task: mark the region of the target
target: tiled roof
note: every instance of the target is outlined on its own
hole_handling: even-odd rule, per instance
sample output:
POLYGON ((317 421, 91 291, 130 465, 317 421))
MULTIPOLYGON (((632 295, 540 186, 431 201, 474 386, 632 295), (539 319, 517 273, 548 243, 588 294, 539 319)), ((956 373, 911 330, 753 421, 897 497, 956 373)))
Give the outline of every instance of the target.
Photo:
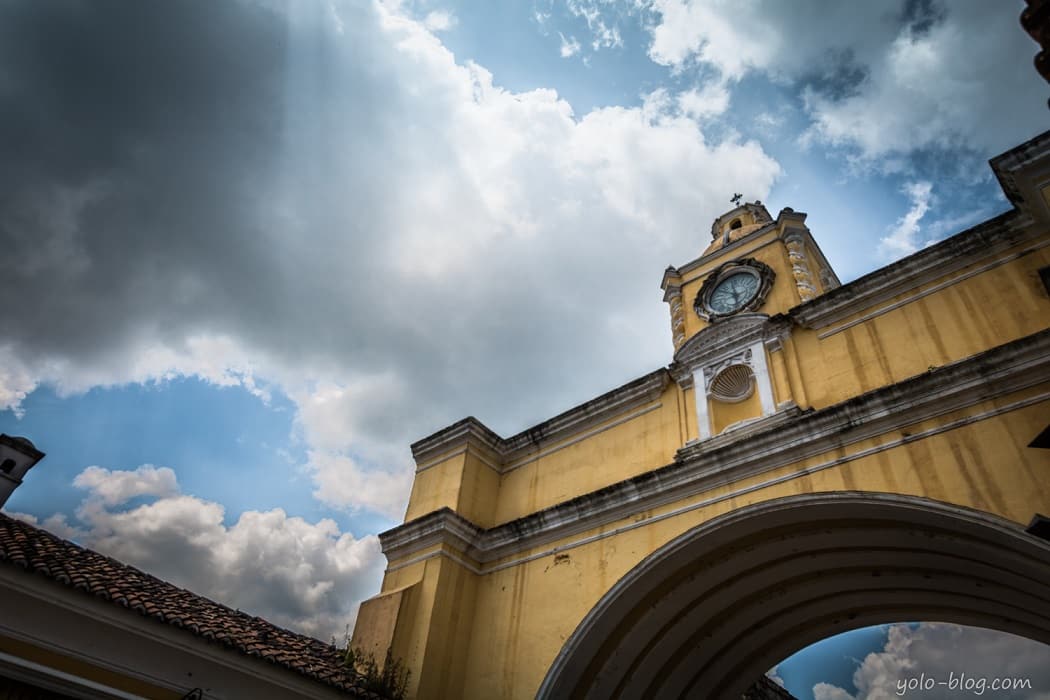
POLYGON ((95 597, 101 598, 135 613, 184 630, 200 638, 287 669, 343 691, 354 697, 381 698, 374 693, 363 689, 360 678, 343 664, 343 656, 337 649, 319 640, 278 627, 263 619, 237 611, 152 576, 126 564, 84 548, 24 522, 0 514, 0 563, 19 567, 95 597))

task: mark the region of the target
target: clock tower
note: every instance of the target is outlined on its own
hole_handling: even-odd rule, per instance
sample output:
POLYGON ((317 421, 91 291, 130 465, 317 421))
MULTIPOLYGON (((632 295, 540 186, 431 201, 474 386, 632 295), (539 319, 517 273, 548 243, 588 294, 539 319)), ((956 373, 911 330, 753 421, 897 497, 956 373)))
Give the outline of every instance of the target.
POLYGON ((693 441, 703 440, 728 431, 757 428, 787 416, 792 408, 805 407, 801 387, 793 388, 782 354, 791 326, 781 314, 840 285, 838 280, 805 224, 806 215, 785 207, 774 220, 764 205, 757 201, 744 203, 716 218, 711 227, 711 242, 699 257, 681 266, 666 269, 663 279, 664 300, 669 304, 675 353, 672 374, 684 391, 692 395, 691 409, 695 414, 693 441))

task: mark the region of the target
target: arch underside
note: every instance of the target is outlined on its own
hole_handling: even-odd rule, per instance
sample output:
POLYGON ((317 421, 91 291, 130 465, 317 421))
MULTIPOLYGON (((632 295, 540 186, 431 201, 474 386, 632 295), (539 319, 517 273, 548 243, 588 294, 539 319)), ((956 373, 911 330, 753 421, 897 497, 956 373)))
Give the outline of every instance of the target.
POLYGON ((624 577, 583 620, 553 664, 541 688, 540 698, 737 698, 769 668, 801 648, 829 636, 868 625, 908 620, 953 622, 999 630, 1050 643, 1050 545, 1025 533, 1017 524, 983 513, 921 498, 865 493, 831 493, 789 497, 749 506, 701 525, 655 552, 624 577))

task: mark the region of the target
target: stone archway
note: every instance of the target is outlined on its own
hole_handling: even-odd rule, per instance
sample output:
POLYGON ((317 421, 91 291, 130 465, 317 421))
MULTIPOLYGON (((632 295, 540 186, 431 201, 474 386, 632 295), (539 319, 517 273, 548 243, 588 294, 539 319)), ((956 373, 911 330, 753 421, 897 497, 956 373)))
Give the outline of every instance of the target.
POLYGON ((552 664, 538 694, 540 698, 737 698, 771 666, 809 644, 835 634, 868 625, 905 620, 952 622, 1001 630, 1050 644, 1050 544, 1025 533, 1020 525, 989 514, 922 498, 878 493, 840 492, 794 496, 746 506, 695 528, 653 553, 621 579, 584 618, 552 664))

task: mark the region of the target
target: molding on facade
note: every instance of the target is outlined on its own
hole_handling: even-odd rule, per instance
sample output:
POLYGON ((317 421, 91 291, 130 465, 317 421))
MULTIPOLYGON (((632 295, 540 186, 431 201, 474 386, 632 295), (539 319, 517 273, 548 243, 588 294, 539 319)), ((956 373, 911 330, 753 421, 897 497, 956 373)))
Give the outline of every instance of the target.
POLYGON ((673 285, 667 287, 664 297, 665 302, 669 304, 670 309, 673 345, 676 351, 685 341, 685 315, 681 290, 680 286, 673 285))
POLYGON ((792 272, 800 298, 803 303, 812 300, 817 295, 818 291, 814 283, 813 276, 805 250, 806 237, 803 229, 789 229, 782 237, 788 252, 789 261, 792 267, 792 272))
POLYGON ((902 298, 879 307, 868 313, 822 331, 817 336, 821 340, 899 308, 968 279, 1028 255, 1050 245, 1050 240, 1046 240, 1002 257, 936 284, 902 298))
POLYGON ((389 559, 395 559, 421 550, 440 545, 448 546, 465 553, 480 541, 485 531, 448 507, 443 507, 379 535, 383 550, 389 559))
POLYGON ((524 456, 528 451, 537 449, 539 445, 566 438, 629 410, 659 399, 671 379, 664 367, 648 374, 504 440, 505 459, 512 460, 524 456))
MULTIPOLYGON (((778 223, 774 221, 766 224, 745 236, 734 241, 708 254, 700 256, 675 269, 682 278, 682 285, 690 282, 693 278, 685 279, 688 274, 698 269, 703 265, 708 263, 714 258, 732 252, 740 253, 739 249, 755 242, 756 239, 767 233, 776 229, 778 223)), ((772 240, 758 245, 745 254, 749 254, 770 244, 772 240)))
POLYGON ((1006 196, 1015 208, 936 244, 833 290, 788 312, 801 324, 810 328, 821 329, 867 310, 875 305, 942 279, 966 267, 978 264, 990 257, 1041 237, 1043 229, 1032 225, 1035 220, 1050 220, 1050 209, 1040 191, 1050 185, 1050 130, 1035 138, 994 158, 990 162, 1006 196))
POLYGON ((502 473, 518 466, 515 462, 532 457, 545 448, 551 448, 556 442, 574 437, 628 411, 657 401, 670 382, 670 376, 667 369, 661 368, 508 438, 502 438, 475 418, 469 417, 411 445, 418 472, 431 467, 465 450, 477 450, 488 458, 481 460, 502 473))
POLYGON ((1029 227, 1027 218, 1012 210, 990 220, 826 293, 789 311, 789 315, 801 325, 813 329, 821 329, 868 310, 875 305, 947 277, 964 268, 978 263, 1021 244, 1038 239, 1042 235, 1037 227, 1029 227))
POLYGON ((791 332, 791 319, 781 315, 772 317, 762 313, 739 313, 718 323, 705 327, 684 343, 674 355, 674 359, 668 369, 674 380, 684 387, 686 382, 691 381, 693 372, 697 367, 719 361, 741 351, 759 341, 767 342, 782 338, 791 332))
MULTIPOLYGON (((825 470, 949 431, 990 418, 1050 401, 1050 391, 1039 395, 1000 406, 982 413, 968 416, 918 433, 906 434, 901 438, 840 456, 785 474, 714 495, 698 501, 694 500, 669 511, 647 517, 635 517, 625 524, 538 551, 483 569, 445 550, 435 550, 388 567, 387 572, 393 571, 439 556, 450 559, 477 575, 484 575, 510 568, 597 541, 617 536, 626 532, 722 502, 731 500, 805 476, 810 476, 825 470)), ((529 544, 533 548, 549 544, 581 532, 575 530, 529 544)), ((485 556, 483 551, 477 562, 485 562, 519 553, 515 548, 499 556, 485 556)), ((625 512, 618 518, 622 520, 631 517, 632 512, 625 512)), ((478 543, 474 548, 481 552, 483 543, 478 543)), ((664 505, 661 501, 654 506, 664 505)))
POLYGON ((625 414, 619 414, 617 418, 611 422, 605 422, 593 428, 585 429, 580 432, 574 432, 568 440, 559 442, 551 447, 541 449, 537 451, 530 451, 523 456, 506 462, 501 468, 501 472, 504 473, 515 470, 530 463, 585 440, 630 421, 663 406, 662 402, 646 403, 640 408, 625 414))
POLYGON ((1045 170, 1050 153, 1050 130, 1010 150, 991 159, 990 164, 1008 200, 1019 210, 1026 211, 1037 218, 1045 218, 1048 212, 1046 202, 1037 211, 1032 210, 1035 203, 1030 201, 1024 196, 1026 172, 1031 166, 1042 164, 1045 170))
MULTIPOLYGON (((392 560, 441 544, 455 548, 480 565, 634 516, 639 513, 855 443, 1050 381, 1050 329, 817 411, 789 407, 765 419, 680 449, 673 463, 484 531, 451 511, 436 511, 379 535, 385 554, 392 560)), ((852 455, 843 456, 821 466, 801 470, 808 473, 974 422, 982 418, 966 416, 946 427, 939 427, 852 455)), ((986 417, 1048 400, 1045 394, 990 412, 986 417)), ((552 553, 542 552, 498 567, 503 568, 552 553)))
POLYGON ((496 462, 500 458, 503 439, 473 416, 469 416, 435 433, 412 444, 411 451, 420 471, 450 457, 457 448, 463 449, 469 446, 491 453, 496 457, 496 462))

